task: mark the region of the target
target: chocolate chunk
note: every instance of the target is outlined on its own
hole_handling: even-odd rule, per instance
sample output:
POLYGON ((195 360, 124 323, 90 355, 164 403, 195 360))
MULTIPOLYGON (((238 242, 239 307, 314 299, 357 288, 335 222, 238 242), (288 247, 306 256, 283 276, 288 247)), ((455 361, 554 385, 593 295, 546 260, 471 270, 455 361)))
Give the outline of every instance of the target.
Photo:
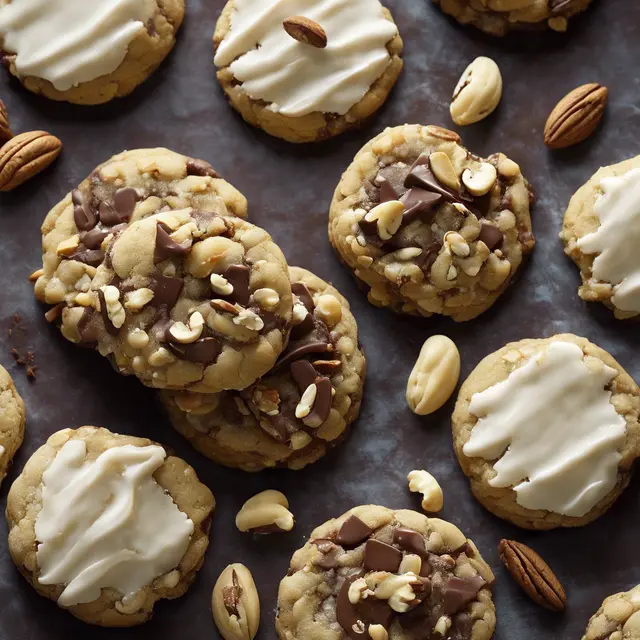
POLYGON ((221 297, 226 300, 237 303, 244 307, 248 306, 250 295, 249 287, 250 277, 250 268, 245 265, 231 265, 221 274, 233 287, 233 293, 221 297))
POLYGON ((156 227, 156 235, 154 255, 154 265, 168 258, 176 256, 185 256, 190 252, 190 248, 177 243, 170 237, 169 233, 170 229, 160 222, 156 227))
POLYGON ((103 291, 99 288, 98 294, 100 305, 100 313, 106 330, 109 334, 113 336, 117 336, 120 330, 114 326, 111 321, 108 315, 106 302, 103 291))
POLYGON ((310 315, 314 313, 315 307, 312 296, 309 290, 305 284, 299 282, 291 284, 292 293, 299 298, 302 303, 306 308, 310 315))
POLYGON ((149 286, 154 293, 153 304, 157 307, 165 307, 170 310, 174 307, 181 293, 184 282, 182 278, 164 276, 157 272, 153 277, 149 286))
POLYGON ((114 208, 119 218, 120 222, 124 222, 129 220, 133 212, 138 199, 138 195, 135 189, 129 187, 127 188, 121 188, 116 191, 114 195, 114 208))
POLYGON ((403 214, 403 224, 408 224, 417 219, 425 212, 434 212, 435 207, 441 202, 443 198, 441 194, 426 190, 418 187, 410 188, 402 197, 401 200, 405 206, 405 210, 403 214))
POLYGON ((373 530, 355 515, 351 515, 342 525, 336 537, 336 543, 344 547, 353 547, 357 546, 372 535, 373 530))
POLYGON ((81 339, 81 346, 93 348, 98 344, 99 328, 93 320, 96 314, 95 310, 91 306, 84 309, 83 314, 78 322, 77 329, 81 339))
POLYGON ((478 239, 479 240, 486 244, 490 251, 491 251, 502 246, 504 239, 503 233, 496 226, 482 222, 481 229, 478 239))
POLYGON ((85 200, 84 194, 77 189, 72 192, 72 201, 74 205, 74 221, 79 231, 86 231, 91 229, 98 223, 98 217, 85 200))
POLYGON ((412 169, 405 181, 406 188, 412 188, 416 187, 439 194, 446 200, 450 202, 454 202, 458 199, 446 188, 441 186, 428 166, 421 164, 412 169))
POLYGON ((213 168, 210 164, 202 160, 196 159, 189 159, 187 162, 187 175, 194 175, 203 177, 208 176, 214 178, 219 178, 219 175, 213 168))
POLYGON ((331 540, 323 539, 317 539, 309 541, 317 547, 321 554, 319 558, 314 559, 313 563, 318 566, 326 570, 332 569, 337 566, 337 557, 341 552, 340 548, 334 544, 331 540))
POLYGON ((318 376, 317 372, 311 363, 306 360, 299 360, 291 363, 290 368, 291 374, 301 393, 305 391, 309 385, 313 384, 318 376))
POLYGON ((378 231, 377 222, 375 221, 367 221, 364 217, 357 223, 360 229, 364 235, 369 237, 378 238, 377 229, 378 231))
POLYGON ((409 553, 418 555, 423 559, 429 556, 426 547, 424 538, 421 534, 413 530, 405 528, 396 528, 393 534, 393 542, 399 545, 401 549, 409 553))
POLYGON ((303 320, 299 324, 292 326, 290 335, 291 339, 295 341, 299 340, 313 331, 315 327, 315 322, 314 317, 311 313, 307 313, 303 320))
POLYGON ((323 377, 316 381, 316 397, 311 411, 304 421, 307 425, 313 428, 317 428, 325 422, 329 416, 332 403, 332 386, 330 381, 327 377, 323 377))
POLYGON ((454 614, 462 610, 466 605, 475 600, 479 591, 486 583, 484 579, 478 574, 470 578, 460 578, 453 576, 449 578, 444 586, 444 612, 449 615, 454 614))
MULTIPOLYGON (((370 597, 361 600, 355 607, 361 619, 367 624, 378 624, 388 629, 391 623, 394 612, 385 600, 380 600, 374 597, 370 597)), ((362 640, 362 634, 358 637, 362 640)))
POLYGON ((364 568, 370 571, 384 571, 396 573, 399 568, 403 556, 402 552, 394 547, 379 540, 374 539, 370 539, 365 543, 364 558, 364 568))
POLYGON ((106 226, 113 226, 121 222, 120 218, 117 213, 112 206, 112 205, 107 202, 101 202, 99 206, 99 216, 100 222, 106 226))
POLYGON ((272 438, 279 442, 287 442, 290 438, 290 432, 292 432, 296 429, 290 428, 288 419, 280 413, 271 416, 267 414, 258 421, 260 427, 272 438))
POLYGON ((88 231, 80 233, 80 240, 84 246, 91 250, 99 249, 101 245, 103 240, 109 235, 110 231, 102 231, 98 229, 94 228, 88 231))
POLYGON ((333 347, 330 343, 322 341, 312 341, 298 345, 292 349, 287 351, 277 364, 279 365, 301 359, 305 356, 312 353, 329 353, 333 351, 333 347))
POLYGON ((180 359, 205 365, 209 365, 215 362, 223 349, 219 341, 213 337, 206 337, 200 339, 193 343, 187 344, 181 344, 170 342, 166 343, 167 348, 180 359))
POLYGON ((359 622, 363 622, 355 606, 350 602, 348 593, 350 585, 358 578, 358 574, 345 579, 339 592, 336 601, 336 619, 350 640, 362 640, 364 634, 356 632, 355 629, 359 627, 359 622))
POLYGON ((92 250, 86 249, 88 250, 77 250, 67 258, 73 260, 95 267, 99 266, 104 261, 104 252, 98 249, 92 250))
POLYGON ((380 170, 374 180, 374 185, 378 187, 378 192, 379 202, 384 202, 390 200, 397 200, 405 193, 406 189, 404 185, 404 181, 408 170, 406 165, 399 163, 395 163, 385 167, 380 170))
POLYGON ((379 174, 376 180, 379 190, 379 202, 382 203, 399 199, 399 194, 396 190, 391 182, 384 176, 379 174))

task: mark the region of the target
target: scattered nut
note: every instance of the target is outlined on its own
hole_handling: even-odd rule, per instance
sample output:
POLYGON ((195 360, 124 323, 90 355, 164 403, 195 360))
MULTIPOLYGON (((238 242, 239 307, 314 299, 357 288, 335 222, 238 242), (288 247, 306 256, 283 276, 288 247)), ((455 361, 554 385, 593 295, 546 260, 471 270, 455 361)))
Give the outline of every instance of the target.
POLYGON ((449 157, 446 153, 440 151, 432 153, 429 157, 429 161, 432 172, 438 181, 442 184, 456 191, 460 190, 460 181, 458 176, 449 157))
POLYGON ((220 295, 229 295, 233 293, 233 286, 227 279, 220 275, 213 272, 210 276, 210 282, 212 290, 216 293, 220 295))
POLYGON ((60 242, 56 249, 56 255, 61 256, 69 256, 73 254, 79 246, 80 242, 79 235, 75 234, 67 239, 60 242))
POLYGON ((441 335, 435 335, 427 339, 423 345, 418 358, 409 377, 406 393, 407 402, 412 411, 419 415, 426 415, 432 413, 441 407, 450 397, 458 381, 460 372, 460 354, 454 342, 445 336, 441 335))
POLYGON ((280 296, 274 289, 268 288, 262 288, 257 290, 253 294, 253 299, 261 308, 271 312, 276 309, 280 302, 280 296))
POLYGON ((176 322, 169 328, 169 332, 176 341, 183 344, 189 344, 195 342, 201 337, 204 326, 204 318, 200 312, 194 312, 190 317, 187 325, 182 322, 176 322))
POLYGON ((413 470, 408 474, 407 478, 409 482, 409 490, 412 492, 418 492, 423 494, 423 499, 421 505, 425 511, 435 513, 440 511, 443 506, 443 493, 441 488, 436 479, 425 470, 413 470))
POLYGON ((283 21, 283 26, 286 32, 293 38, 301 43, 310 45, 317 48, 325 48, 327 45, 327 36, 323 27, 316 22, 303 16, 291 16, 283 21))
POLYGON ((251 573, 243 564, 235 563, 226 567, 220 575, 214 586, 212 594, 212 609, 214 621, 220 633, 225 640, 253 640, 257 632, 260 619, 260 605, 258 593, 251 573))
POLYGON ((246 501, 236 517, 236 527, 243 532, 268 533, 280 531, 289 531, 293 528, 294 522, 293 514, 288 510, 289 504, 287 499, 281 492, 273 490, 265 490, 246 501))
POLYGON ((1 99, 0 101, 0 145, 2 145, 12 138, 13 134, 10 128, 9 121, 8 113, 5 105, 1 99))
POLYGON ((316 313, 329 327, 333 327, 342 319, 342 307, 338 299, 334 296, 330 294, 324 294, 319 297, 316 303, 316 313))
POLYGON ((242 326, 252 331, 261 331, 264 327, 264 322, 261 317, 254 312, 248 309, 242 309, 238 314, 233 317, 233 323, 237 325, 242 326))
POLYGON ((379 204, 368 212, 365 216, 366 222, 376 222, 379 237, 383 240, 389 240, 398 230, 402 222, 402 217, 405 210, 404 204, 396 199, 379 204))
POLYGON ((402 559, 400 566, 398 570, 399 573, 414 573, 415 575, 419 575, 422 567, 422 560, 420 556, 415 554, 406 554, 402 559))
POLYGON ((483 119, 493 112, 499 104, 502 94, 502 79, 500 71, 496 63, 488 57, 478 57, 469 65, 462 75, 454 91, 450 108, 451 117, 455 123, 462 126, 472 124, 483 119))
POLYGON ((470 193, 474 196, 482 196, 488 193, 493 187, 497 178, 497 170, 492 164, 483 162, 477 170, 465 169, 462 175, 462 182, 470 193))

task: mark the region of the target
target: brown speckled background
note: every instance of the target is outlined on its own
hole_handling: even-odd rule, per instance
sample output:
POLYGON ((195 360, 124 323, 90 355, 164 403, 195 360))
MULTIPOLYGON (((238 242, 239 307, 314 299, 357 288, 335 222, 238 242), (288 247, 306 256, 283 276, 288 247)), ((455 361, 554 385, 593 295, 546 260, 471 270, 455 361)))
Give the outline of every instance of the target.
POLYGON ((211 546, 196 583, 183 599, 157 604, 155 619, 140 628, 111 631, 88 627, 38 596, 15 571, 7 550, 5 521, 0 519, 0 640, 204 639, 217 637, 210 614, 210 591, 219 572, 228 562, 241 561, 252 569, 262 600, 261 640, 276 638, 273 625, 278 581, 287 571, 289 559, 315 526, 359 503, 419 508, 419 497, 407 491, 405 476, 413 468, 427 468, 440 480, 446 496, 442 516, 460 526, 476 543, 497 574, 496 595, 499 640, 579 639, 589 618, 605 596, 640 583, 640 502, 637 479, 608 514, 586 528, 545 533, 526 533, 488 514, 472 497, 452 452, 449 421, 453 400, 432 417, 418 418, 406 408, 404 397, 405 382, 423 339, 434 333, 446 333, 459 344, 465 377, 482 357, 509 341, 569 331, 584 335, 608 350, 640 381, 638 325, 616 323, 604 308, 583 303, 577 296, 578 272, 564 255, 557 236, 568 198, 597 168, 640 153, 640 76, 637 71, 640 36, 640 4, 632 0, 597 0, 586 14, 573 21, 568 35, 528 33, 500 41, 461 27, 441 14, 428 0, 387 0, 406 44, 405 70, 386 107, 362 130, 318 146, 291 146, 246 126, 228 107, 214 77, 210 39, 223 0, 188 0, 186 21, 173 54, 154 76, 131 96, 102 107, 83 108, 53 103, 30 95, 3 73, 0 77, 0 97, 6 102, 15 132, 45 128, 65 141, 64 153, 51 169, 11 194, 0 194, 0 363, 10 370, 27 405, 27 439, 0 491, 0 508, 4 509, 8 487, 30 455, 55 429, 90 424, 157 439, 188 460, 216 495, 218 506, 213 522, 211 546), (326 459, 300 472, 277 471, 252 475, 217 467, 191 449, 169 426, 155 403, 154 393, 131 378, 120 377, 101 356, 76 348, 45 322, 42 308, 34 301, 27 277, 40 263, 40 224, 47 211, 99 163, 125 148, 164 146, 208 160, 249 198, 251 220, 269 229, 292 264, 304 266, 331 281, 350 299, 368 356, 369 374, 362 414, 350 439, 326 459), (326 238, 327 211, 336 183, 358 148, 385 126, 412 121, 450 126, 449 97, 462 70, 478 54, 498 60, 506 88, 500 108, 487 120, 462 131, 464 144, 482 156, 501 149, 519 163, 539 195, 533 217, 538 246, 519 283, 478 320, 458 326, 449 321, 401 318, 370 306, 335 256, 326 238), (544 119, 559 98, 576 85, 595 80, 610 87, 610 103, 603 127, 592 139, 570 151, 549 153, 541 143, 544 119), (568 591, 569 608, 562 616, 544 611, 526 598, 501 567, 496 548, 501 537, 513 537, 534 546, 550 564, 568 591), (279 488, 289 497, 297 522, 291 534, 258 538, 237 533, 233 520, 244 499, 265 488, 279 488), (11 347, 35 349, 38 379, 31 384, 9 354, 11 347), (27 333, 7 336, 12 314, 20 313, 27 333))

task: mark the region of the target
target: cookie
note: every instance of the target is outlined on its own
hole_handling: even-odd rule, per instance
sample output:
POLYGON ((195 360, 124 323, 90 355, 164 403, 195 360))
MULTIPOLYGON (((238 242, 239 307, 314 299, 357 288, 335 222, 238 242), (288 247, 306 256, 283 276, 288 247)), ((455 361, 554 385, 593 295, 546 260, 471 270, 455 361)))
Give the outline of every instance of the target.
POLYGON ((43 239, 43 272, 35 285, 35 296, 42 302, 50 304, 62 303, 73 290, 75 272, 83 268, 89 277, 104 258, 102 244, 113 228, 148 216, 166 209, 182 209, 188 207, 247 218, 247 201, 243 195, 219 176, 210 164, 204 161, 187 157, 164 148, 128 150, 111 158, 99 166, 76 189, 71 192, 48 213, 41 228, 43 239), (69 255, 64 255, 64 246, 73 246, 77 236, 79 242, 78 247, 69 255), (65 273, 70 263, 75 263, 70 274, 65 273))
POLYGON ((640 316, 640 256, 636 250, 640 239, 640 155, 618 164, 602 168, 574 195, 565 214, 561 238, 565 245, 565 251, 580 269, 582 284, 578 292, 583 300, 601 302, 614 311, 615 318, 623 319, 640 316))
POLYGON ((523 528, 536 529, 582 526, 598 518, 612 505, 629 483, 633 462, 640 454, 640 389, 610 354, 583 338, 570 334, 562 334, 545 339, 529 339, 509 344, 482 360, 462 386, 452 419, 454 449, 464 472, 470 478, 472 493, 490 512, 523 528))
POLYGON ((239 218, 189 208, 162 212, 133 222, 114 232, 104 249, 104 257, 92 276, 85 271, 86 265, 74 259, 61 263, 58 272, 72 284, 60 316, 60 329, 67 339, 82 346, 94 348, 110 359, 116 369, 126 375, 135 375, 146 385, 158 388, 187 389, 206 393, 245 388, 271 369, 286 344, 292 320, 292 295, 285 258, 267 232, 239 218))
POLYGON ((17 391, 10 374, 0 365, 0 484, 6 476, 11 460, 23 442, 25 425, 25 408, 24 403, 17 391))
POLYGON ((91 2, 68 2, 64 0, 1 0, 0 5, 0 48, 4 51, 8 69, 28 90, 54 100, 89 105, 101 104, 130 93, 152 74, 173 48, 176 34, 183 20, 184 0, 152 0, 120 2, 115 0, 97 3, 91 2))
POLYGON ((308 271, 291 266, 290 274, 294 299, 294 325, 289 343, 273 370, 250 387, 241 391, 211 395, 167 392, 160 394, 173 426, 201 453, 218 463, 252 472, 275 466, 299 469, 317 460, 346 437, 349 427, 359 414, 365 375, 365 357, 359 345, 357 326, 346 299, 333 287, 308 271))
POLYGON ((288 640, 359 640, 363 639, 416 640, 420 638, 446 638, 458 640, 487 640, 493 636, 496 619, 491 590, 495 577, 471 540, 452 524, 408 510, 392 510, 380 506, 368 505, 354 508, 338 518, 330 520, 314 530, 306 544, 293 555, 288 575, 280 582, 276 627, 279 637, 288 640))
POLYGON ((443 12, 453 17, 461 24, 470 24, 491 35, 503 36, 512 30, 533 29, 542 29, 546 27, 558 32, 565 32, 568 27, 568 19, 588 8, 592 0, 520 0, 515 2, 507 0, 432 0, 441 7, 443 12))
POLYGON ((634 640, 640 637, 640 584, 627 592, 618 593, 606 598, 598 611, 590 620, 582 640, 634 640))
POLYGON ((370 303, 402 313, 426 316, 441 314, 460 321, 472 319, 489 308, 506 288, 535 244, 530 217, 531 191, 517 164, 500 153, 483 160, 463 148, 456 133, 435 126, 406 125, 385 130, 360 150, 337 186, 330 209, 329 238, 340 257, 367 289, 370 303))
POLYGON ((181 459, 170 455, 160 446, 147 439, 114 434, 104 428, 83 427, 58 431, 32 456, 9 491, 6 514, 9 528, 9 550, 18 569, 37 591, 85 622, 102 626, 123 627, 143 623, 151 617, 156 600, 177 598, 185 593, 201 565, 208 545, 211 516, 215 505, 214 497, 206 486, 199 482, 194 470, 181 459))
POLYGON ((390 12, 376 0, 331 0, 319 3, 314 0, 297 0, 285 3, 274 0, 229 0, 219 19, 214 33, 215 63, 218 69, 217 77, 231 104, 247 122, 274 136, 296 143, 311 142, 327 139, 356 126, 383 105, 402 69, 402 42, 390 12), (286 31, 284 21, 295 19, 286 31))

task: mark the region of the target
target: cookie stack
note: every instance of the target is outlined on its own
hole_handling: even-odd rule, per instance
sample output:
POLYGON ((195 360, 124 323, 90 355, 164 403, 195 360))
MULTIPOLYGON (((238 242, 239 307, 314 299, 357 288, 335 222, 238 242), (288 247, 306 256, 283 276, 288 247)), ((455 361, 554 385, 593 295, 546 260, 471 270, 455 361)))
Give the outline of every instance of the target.
POLYGON ((222 180, 209 164, 163 149, 125 151, 103 164, 49 213, 43 225, 43 267, 34 285, 37 298, 53 307, 47 314, 70 342, 99 351, 124 375, 135 375, 143 384, 162 390, 161 397, 175 427, 198 449, 216 462, 252 471, 281 465, 297 469, 319 458, 342 438, 359 411, 365 367, 364 357, 358 345, 357 327, 346 300, 331 286, 304 269, 289 268, 283 254, 266 231, 246 221, 247 201, 234 187, 222 180))

